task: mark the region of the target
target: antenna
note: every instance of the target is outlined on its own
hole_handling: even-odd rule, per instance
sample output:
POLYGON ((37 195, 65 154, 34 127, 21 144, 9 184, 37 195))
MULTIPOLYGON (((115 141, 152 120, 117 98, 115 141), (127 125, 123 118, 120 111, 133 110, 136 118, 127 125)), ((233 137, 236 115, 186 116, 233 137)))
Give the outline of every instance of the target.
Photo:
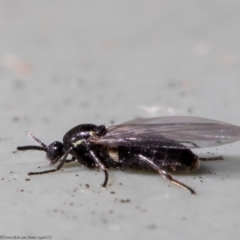
POLYGON ((35 136, 34 136, 32 132, 29 132, 28 135, 31 139, 40 145, 40 146, 29 145, 27 146, 21 146, 17 147, 17 150, 23 151, 28 150, 36 150, 43 151, 47 152, 47 146, 39 139, 35 136))

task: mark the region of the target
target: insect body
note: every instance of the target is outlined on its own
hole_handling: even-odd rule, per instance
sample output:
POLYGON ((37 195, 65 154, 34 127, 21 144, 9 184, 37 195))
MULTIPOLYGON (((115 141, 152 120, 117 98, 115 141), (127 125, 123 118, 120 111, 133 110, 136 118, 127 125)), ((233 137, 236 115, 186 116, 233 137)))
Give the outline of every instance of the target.
POLYGON ((181 116, 183 117, 168 117, 132 120, 119 125, 110 126, 108 129, 104 125, 82 124, 77 126, 68 131, 63 138, 63 142, 56 141, 47 146, 31 133, 27 135, 41 146, 24 146, 16 148, 19 150, 36 150, 45 151, 51 165, 58 163, 56 169, 39 172, 31 172, 27 175, 33 175, 42 174, 59 171, 66 162, 78 161, 82 165, 92 169, 98 167, 105 173, 105 179, 103 185, 105 187, 108 181, 108 169, 113 168, 123 170, 128 167, 146 169, 150 168, 156 170, 165 178, 173 183, 182 187, 188 190, 193 194, 196 192, 191 188, 173 178, 168 172, 168 170, 176 171, 180 169, 193 170, 198 167, 199 160, 203 161, 222 160, 222 156, 216 157, 200 158, 189 149, 194 148, 208 147, 220 145, 240 140, 240 127, 226 123, 202 118, 181 116), (69 160, 66 159, 69 155, 73 158, 69 160))

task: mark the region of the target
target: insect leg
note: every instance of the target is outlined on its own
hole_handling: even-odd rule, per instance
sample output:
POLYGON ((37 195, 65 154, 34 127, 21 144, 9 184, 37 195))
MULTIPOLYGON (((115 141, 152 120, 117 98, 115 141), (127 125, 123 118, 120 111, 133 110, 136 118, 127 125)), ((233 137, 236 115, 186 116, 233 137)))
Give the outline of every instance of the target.
POLYGON ((33 172, 29 172, 28 175, 40 175, 50 173, 55 172, 60 170, 64 164, 66 160, 68 155, 72 149, 70 148, 64 155, 62 159, 58 165, 56 169, 46 170, 47 171, 33 172))
POLYGON ((162 176, 171 182, 178 186, 180 186, 187 190, 189 190, 191 194, 195 194, 195 191, 189 187, 182 183, 177 180, 174 179, 171 174, 170 174, 166 171, 155 164, 155 163, 144 156, 139 154, 140 155, 137 155, 139 159, 150 166, 154 169, 158 171, 162 176))
POLYGON ((96 165, 102 170, 104 171, 105 175, 105 179, 103 185, 102 183, 102 187, 106 187, 108 180, 108 173, 107 169, 101 161, 95 154, 92 150, 89 150, 89 152, 96 165))
POLYGON ((199 160, 204 161, 211 161, 220 160, 224 160, 223 156, 215 156, 217 157, 212 157, 202 158, 198 158, 199 160))

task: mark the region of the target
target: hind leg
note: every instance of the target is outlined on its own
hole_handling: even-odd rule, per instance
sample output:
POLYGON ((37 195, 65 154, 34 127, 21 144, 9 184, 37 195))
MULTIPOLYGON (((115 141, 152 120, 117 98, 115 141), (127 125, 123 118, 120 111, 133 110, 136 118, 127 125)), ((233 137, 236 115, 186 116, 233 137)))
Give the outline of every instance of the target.
POLYGON ((195 194, 195 191, 191 188, 177 180, 173 178, 171 174, 170 174, 165 170, 158 166, 149 159, 144 156, 139 154, 138 156, 137 154, 138 159, 151 167, 160 173, 164 178, 168 180, 172 183, 185 189, 189 191, 190 191, 191 194, 195 194))
POLYGON ((213 161, 220 160, 224 160, 223 156, 218 156, 214 157, 209 157, 203 158, 201 157, 197 158, 201 161, 213 161))

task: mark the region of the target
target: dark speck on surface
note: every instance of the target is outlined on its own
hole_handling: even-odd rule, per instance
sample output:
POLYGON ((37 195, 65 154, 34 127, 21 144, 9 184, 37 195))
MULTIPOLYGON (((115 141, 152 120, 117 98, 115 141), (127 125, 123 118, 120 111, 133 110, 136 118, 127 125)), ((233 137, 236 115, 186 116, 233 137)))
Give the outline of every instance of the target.
POLYGON ((121 199, 120 202, 123 203, 127 203, 131 202, 130 199, 121 199))
POLYGON ((26 178, 25 181, 30 181, 30 179, 28 178, 26 178))
POLYGON ((89 184, 85 184, 86 188, 89 188, 91 186, 89 184))
POLYGON ((21 188, 20 192, 24 192, 23 188, 22 190, 21 188))
POLYGON ((102 222, 107 224, 108 222, 108 220, 104 218, 102 218, 102 222))
POLYGON ((109 192, 112 194, 115 194, 115 192, 113 191, 109 192))
POLYGON ((20 119, 20 118, 16 116, 12 118, 13 123, 14 122, 18 122, 20 119))
POLYGON ((157 227, 157 225, 155 224, 150 224, 147 228, 151 230, 154 229, 158 228, 157 227))
POLYGON ((5 137, 6 138, 0 138, 0 141, 5 141, 9 139, 5 137))

